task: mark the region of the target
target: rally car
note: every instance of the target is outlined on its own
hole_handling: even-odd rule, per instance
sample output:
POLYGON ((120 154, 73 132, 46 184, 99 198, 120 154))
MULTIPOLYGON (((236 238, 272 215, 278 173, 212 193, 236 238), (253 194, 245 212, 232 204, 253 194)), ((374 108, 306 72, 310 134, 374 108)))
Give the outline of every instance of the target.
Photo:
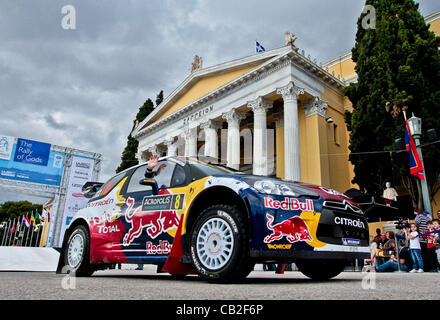
POLYGON ((348 259, 369 257, 369 235, 367 222, 360 207, 346 196, 332 189, 265 176, 247 175, 221 165, 191 158, 167 157, 160 160, 149 177, 145 178, 147 163, 141 164, 117 174, 104 184, 88 184, 86 196, 91 197, 87 207, 77 212, 65 234, 59 262, 58 271, 67 269, 79 276, 88 276, 98 269, 115 263, 154 264, 158 266, 158 272, 167 272, 177 277, 195 273, 206 280, 222 282, 236 281, 245 278, 252 270, 256 263, 295 263, 301 272, 313 279, 330 279, 342 271, 348 259))

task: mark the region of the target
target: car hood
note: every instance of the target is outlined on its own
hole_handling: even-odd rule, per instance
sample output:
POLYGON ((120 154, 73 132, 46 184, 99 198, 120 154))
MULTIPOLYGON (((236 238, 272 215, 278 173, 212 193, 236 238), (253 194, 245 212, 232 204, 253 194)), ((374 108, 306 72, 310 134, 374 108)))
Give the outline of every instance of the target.
POLYGON ((321 186, 300 182, 291 181, 282 179, 264 176, 248 175, 235 175, 240 179, 252 186, 253 185, 252 181, 255 181, 265 179, 281 182, 284 182, 289 184, 293 184, 299 187, 309 190, 309 194, 304 194, 305 196, 309 195, 318 196, 324 200, 331 201, 337 201, 342 202, 346 201, 358 207, 360 206, 351 198, 333 189, 321 186))

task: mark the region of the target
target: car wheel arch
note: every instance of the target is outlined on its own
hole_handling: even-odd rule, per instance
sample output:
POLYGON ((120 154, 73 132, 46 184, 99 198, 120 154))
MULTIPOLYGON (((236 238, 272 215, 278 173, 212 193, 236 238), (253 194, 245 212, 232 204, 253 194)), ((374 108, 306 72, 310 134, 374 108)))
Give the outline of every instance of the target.
MULTIPOLYGON (((244 199, 233 190, 227 187, 223 186, 213 186, 206 189, 199 194, 192 202, 190 207, 188 211, 188 216, 186 220, 186 228, 187 234, 190 232, 197 218, 203 210, 210 206, 218 204, 231 204, 237 206, 248 221, 248 225, 251 226, 252 216, 249 202, 244 199)), ((252 237, 253 232, 252 229, 249 229, 249 237, 252 237)), ((189 249, 186 245, 183 251, 188 252, 189 249)))

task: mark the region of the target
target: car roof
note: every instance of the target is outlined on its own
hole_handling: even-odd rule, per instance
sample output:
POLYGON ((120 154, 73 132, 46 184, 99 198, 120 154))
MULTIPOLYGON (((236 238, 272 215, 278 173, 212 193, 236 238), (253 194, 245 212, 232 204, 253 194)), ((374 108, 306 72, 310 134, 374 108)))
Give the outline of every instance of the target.
MULTIPOLYGON (((189 161, 197 162, 200 163, 204 164, 204 163, 208 164, 212 162, 218 163, 218 159, 210 157, 204 156, 199 156, 198 158, 194 157, 176 156, 164 156, 166 157, 161 157, 160 156, 159 161, 161 161, 165 160, 174 162, 183 166, 189 161)), ((126 169, 118 173, 117 175, 121 174, 125 174, 128 171, 139 167, 147 164, 147 160, 146 162, 141 163, 126 169)), ((227 164, 221 163, 219 163, 225 165, 227 164)), ((235 170, 232 167, 231 170, 235 170)))

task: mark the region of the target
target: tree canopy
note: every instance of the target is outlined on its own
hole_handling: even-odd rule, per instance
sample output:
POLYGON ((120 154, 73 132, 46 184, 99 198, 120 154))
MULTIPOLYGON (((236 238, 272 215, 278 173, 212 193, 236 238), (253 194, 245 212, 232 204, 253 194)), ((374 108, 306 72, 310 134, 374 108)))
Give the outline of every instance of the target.
POLYGON ((34 204, 28 201, 7 201, 0 205, 0 221, 12 220, 26 214, 35 213, 37 210, 41 216, 43 206, 40 204, 34 204))
MULTIPOLYGON (((133 125, 130 133, 127 138, 127 144, 122 153, 121 158, 121 162, 119 166, 116 170, 116 174, 126 169, 138 164, 138 160, 136 158, 136 154, 138 146, 138 141, 130 135, 136 127, 136 123, 141 123, 154 109, 154 104, 151 99, 147 99, 143 105, 139 109, 138 113, 133 121, 133 125)), ((163 89, 156 97, 156 107, 163 101, 163 89)))
MULTIPOLYGON (((367 0, 366 5, 374 6, 376 17, 375 28, 363 28, 367 13, 362 13, 358 20, 358 27, 355 46, 352 50, 352 59, 356 64, 355 70, 358 76, 358 81, 349 85, 345 91, 353 106, 353 112, 346 112, 346 122, 350 135, 350 160, 354 165, 355 176, 352 182, 358 184, 362 190, 375 194, 381 194, 385 183, 393 179, 393 168, 398 171, 399 181, 391 181, 405 186, 409 192, 417 190, 413 187, 418 181, 409 175, 408 153, 385 153, 380 151, 396 151, 395 140, 404 137, 405 125, 402 110, 407 110, 407 116, 411 117, 413 113, 418 117, 422 118, 424 131, 433 128, 440 134, 440 58, 439 54, 440 38, 430 31, 418 9, 418 5, 411 0, 367 0)), ((423 147, 423 155, 428 184, 432 194, 437 191, 436 186, 440 172, 440 149, 438 144, 431 144, 423 147)), ((426 133, 422 137, 422 143, 426 141, 426 133)))

